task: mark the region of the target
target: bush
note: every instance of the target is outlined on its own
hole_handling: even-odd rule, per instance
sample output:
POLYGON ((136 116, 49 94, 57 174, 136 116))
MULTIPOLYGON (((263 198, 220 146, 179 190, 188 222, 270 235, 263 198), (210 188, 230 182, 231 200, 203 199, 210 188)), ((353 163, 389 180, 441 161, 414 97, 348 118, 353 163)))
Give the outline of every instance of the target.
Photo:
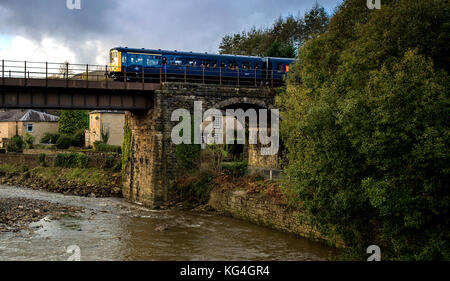
POLYGON ((84 130, 78 130, 76 133, 71 136, 71 146, 74 147, 84 147, 85 143, 85 134, 84 130))
POLYGON ((71 168, 76 167, 77 154, 75 153, 58 153, 54 158, 54 166, 57 167, 71 168))
POLYGON ((89 160, 89 157, 87 155, 83 154, 77 154, 76 161, 76 167, 81 168, 87 168, 89 160))
POLYGON ((55 156, 54 161, 54 167, 73 168, 87 168, 89 160, 89 158, 87 155, 78 153, 60 153, 55 156))
POLYGON ((59 134, 45 133, 43 137, 41 138, 40 143, 52 144, 56 144, 56 143, 60 136, 59 134))
POLYGON ((248 163, 246 162, 229 162, 225 163, 222 163, 221 168, 222 166, 222 171, 226 174, 234 177, 237 178, 237 177, 241 177, 247 174, 248 170, 248 163))
POLYGON ((33 148, 33 144, 35 139, 35 137, 28 133, 26 133, 24 137, 24 142, 26 146, 26 148, 30 149, 33 148))
POLYGON ((24 144, 22 138, 16 135, 17 136, 12 137, 8 142, 6 149, 9 152, 22 152, 24 144))
POLYGON ((114 164, 115 165, 114 161, 115 163, 115 158, 113 156, 109 155, 107 157, 106 155, 105 161, 103 167, 105 169, 109 169, 113 168, 114 164))
POLYGON ((0 154, 2 154, 6 153, 6 149, 4 148, 0 148, 0 154))
POLYGON ((39 161, 40 165, 45 167, 46 165, 45 161, 46 157, 46 154, 45 153, 41 153, 40 155, 39 153, 39 161))
POLYGON ((175 182, 175 190, 177 194, 178 199, 182 201, 187 201, 200 204, 205 204, 208 202, 211 189, 212 189, 212 180, 213 178, 211 174, 206 172, 202 172, 194 175, 190 174, 185 176, 181 178, 175 182))
POLYGON ((71 146, 72 142, 72 137, 64 135, 61 135, 58 139, 56 143, 58 149, 67 149, 71 146))
POLYGON ((100 141, 96 141, 95 143, 94 141, 94 151, 101 152, 110 152, 121 153, 121 146, 117 145, 113 145, 105 144, 100 141))
POLYGON ((201 149, 200 145, 192 144, 187 144, 181 143, 183 144, 176 145, 175 154, 177 161, 178 164, 181 169, 186 169, 190 170, 195 169, 198 167, 200 155, 200 149, 201 149))

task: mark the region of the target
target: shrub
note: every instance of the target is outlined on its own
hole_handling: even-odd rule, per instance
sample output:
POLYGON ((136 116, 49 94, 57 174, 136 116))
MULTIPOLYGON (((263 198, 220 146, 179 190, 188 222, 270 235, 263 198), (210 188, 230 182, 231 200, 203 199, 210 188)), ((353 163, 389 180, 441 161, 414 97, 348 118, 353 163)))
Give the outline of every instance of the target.
POLYGON ((56 143, 58 149, 67 149, 71 146, 72 142, 72 137, 64 135, 61 135, 58 139, 56 143))
POLYGON ((44 153, 40 153, 38 159, 39 157, 39 161, 40 165, 45 167, 46 165, 45 161, 46 157, 46 154, 44 153))
POLYGON ((54 166, 57 167, 71 168, 76 167, 77 159, 77 154, 75 153, 59 153, 58 155, 57 153, 54 159, 54 166))
POLYGON ((87 155, 83 154, 77 154, 76 159, 76 167, 81 168, 87 168, 89 160, 89 157, 87 155))
POLYGON ((2 154, 6 153, 6 149, 4 148, 0 148, 0 154, 2 154))
POLYGON ((197 174, 192 175, 192 174, 184 176, 175 182, 175 188, 177 195, 178 199, 182 201, 187 201, 202 204, 204 204, 208 202, 211 189, 212 189, 212 180, 213 178, 211 174, 207 172, 202 172, 197 174))
POLYGON ((35 138, 34 136, 28 133, 26 133, 24 137, 24 142, 26 146, 26 148, 30 149, 33 148, 33 145, 35 138))
POLYGON ((76 133, 71 136, 71 146, 76 147, 84 147, 85 143, 85 134, 84 130, 78 130, 76 133))
POLYGON ((200 145, 192 144, 187 144, 181 143, 183 144, 176 145, 175 154, 179 167, 183 169, 187 169, 190 170, 195 169, 198 167, 200 155, 200 149, 201 149, 200 145))
POLYGON ((54 167, 75 168, 87 168, 89 162, 89 158, 87 155, 79 153, 60 153, 55 156, 54 161, 54 167))
POLYGON ((223 172, 228 175, 235 177, 235 178, 240 177, 241 177, 247 174, 248 168, 248 163, 246 162, 228 162, 226 163, 222 163, 221 168, 222 166, 222 172, 223 172))
POLYGON ((114 166, 115 158, 113 156, 109 155, 107 157, 106 155, 105 161, 103 167, 105 169, 110 169, 114 166))
POLYGON ((22 152, 24 143, 21 137, 17 136, 12 137, 8 142, 6 149, 9 152, 22 152))
POLYGON ((45 133, 43 137, 41 138, 40 143, 44 143, 48 144, 48 143, 52 144, 56 144, 56 143, 60 136, 59 134, 45 133))
POLYGON ((105 144, 100 141, 96 141, 95 143, 94 141, 94 151, 101 152, 110 152, 121 153, 121 146, 117 145, 113 145, 105 144))

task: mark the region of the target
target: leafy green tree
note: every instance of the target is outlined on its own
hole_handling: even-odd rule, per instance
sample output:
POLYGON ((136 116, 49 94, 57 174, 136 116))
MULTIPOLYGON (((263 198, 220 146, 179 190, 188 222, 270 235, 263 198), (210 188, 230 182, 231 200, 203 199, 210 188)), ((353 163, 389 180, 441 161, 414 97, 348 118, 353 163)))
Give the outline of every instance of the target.
POLYGON ((283 45, 276 39, 269 48, 264 54, 264 56, 271 57, 277 57, 294 58, 295 56, 295 50, 293 46, 291 45, 283 45))
POLYGON ((77 131, 87 129, 89 128, 89 116, 87 111, 83 110, 62 110, 58 122, 58 133, 62 135, 71 135, 76 133, 77 131))
POLYGON ((248 55, 262 56, 269 54, 274 54, 271 56, 290 57, 295 57, 296 50, 315 34, 319 34, 325 32, 330 19, 322 6, 314 5, 312 9, 306 12, 304 16, 295 17, 290 15, 283 19, 279 17, 270 28, 265 29, 261 28, 252 27, 249 31, 245 31, 231 35, 225 35, 222 40, 219 46, 219 52, 223 54, 248 55))
POLYGON ((381 10, 369 10, 357 0, 348 0, 343 2, 332 18, 326 32, 306 42, 300 50, 298 63, 293 66, 288 78, 286 91, 276 98, 281 110, 281 131, 286 150, 286 172, 289 176, 286 185, 297 193, 307 221, 324 233, 339 234, 349 248, 346 252, 349 258, 364 259, 367 246, 373 244, 381 246, 383 259, 404 260, 450 260, 449 189, 449 155, 450 131, 448 126, 449 104, 448 45, 446 41, 450 33, 448 23, 450 7, 442 1, 398 0, 384 2, 381 10))

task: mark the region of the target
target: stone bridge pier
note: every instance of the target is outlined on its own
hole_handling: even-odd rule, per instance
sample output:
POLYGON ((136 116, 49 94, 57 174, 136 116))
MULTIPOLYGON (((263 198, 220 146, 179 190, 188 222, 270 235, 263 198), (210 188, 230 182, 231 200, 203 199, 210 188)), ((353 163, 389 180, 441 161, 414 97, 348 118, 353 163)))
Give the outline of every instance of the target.
POLYGON ((149 207, 156 208, 170 200, 170 188, 173 181, 184 173, 178 168, 175 153, 175 145, 171 140, 171 133, 173 128, 178 122, 171 121, 172 112, 177 109, 183 108, 194 114, 194 101, 201 101, 203 105, 203 112, 212 107, 217 109, 251 107, 272 109, 274 101, 274 91, 266 88, 239 88, 208 85, 167 83, 154 93, 154 107, 147 111, 132 111, 126 112, 125 123, 131 133, 129 154, 124 177, 123 193, 124 197, 132 201, 144 204, 149 207))

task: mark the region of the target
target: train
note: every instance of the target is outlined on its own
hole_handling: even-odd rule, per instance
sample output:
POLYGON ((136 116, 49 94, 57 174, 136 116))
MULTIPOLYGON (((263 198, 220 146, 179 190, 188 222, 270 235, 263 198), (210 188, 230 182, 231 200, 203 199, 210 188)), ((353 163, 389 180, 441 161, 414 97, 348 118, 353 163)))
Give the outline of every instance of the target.
POLYGON ((110 70, 107 75, 116 81, 128 81, 152 83, 171 82, 169 81, 180 82, 203 83, 220 84, 266 86, 278 86, 283 85, 284 76, 290 71, 290 65, 296 60, 288 58, 265 57, 202 53, 147 49, 142 49, 123 47, 118 47, 110 50, 110 70))

